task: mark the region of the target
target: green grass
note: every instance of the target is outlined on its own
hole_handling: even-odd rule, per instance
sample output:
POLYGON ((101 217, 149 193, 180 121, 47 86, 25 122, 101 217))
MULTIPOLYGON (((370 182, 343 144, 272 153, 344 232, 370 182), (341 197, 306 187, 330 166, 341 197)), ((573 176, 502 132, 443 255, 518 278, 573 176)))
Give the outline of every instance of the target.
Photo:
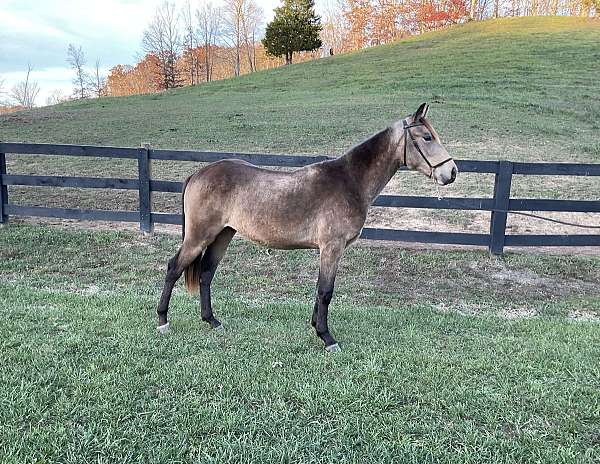
MULTIPOLYGON (((494 20, 473 23, 404 40, 394 44, 248 75, 243 77, 151 95, 81 101, 0 117, 0 139, 15 141, 79 143, 134 146, 147 142, 156 147, 283 153, 341 153, 370 134, 415 110, 423 100, 431 103, 431 119, 455 158, 574 162, 600 162, 600 23, 586 19, 537 17, 494 20)), ((14 202, 67 207, 136 208, 136 196, 128 192, 103 192, 68 190, 59 196, 57 189, 10 188, 14 202)), ((15 173, 136 176, 135 163, 57 158, 9 157, 9 171, 15 173)), ((600 194, 599 179, 556 178, 541 176, 514 179, 513 196, 548 198, 596 199, 600 194)), ((489 196, 494 183, 490 176, 464 175, 444 192, 449 195, 489 196)), ((437 191, 418 174, 400 175, 389 188, 389 192, 437 195, 437 191)), ((163 179, 182 179, 195 170, 196 163, 154 163, 154 176, 163 179)), ((176 211, 179 203, 177 196, 161 195, 155 200, 157 210, 176 211)))
POLYGON ((176 250, 178 239, 167 234, 144 238, 132 233, 75 231, 57 228, 13 225, 0 230, 0 304, 5 313, 0 324, 2 359, 0 374, 0 454, 2 463, 297 462, 301 463, 408 462, 420 463, 597 462, 600 458, 599 346, 598 322, 572 321, 567 314, 576 310, 597 317, 600 312, 600 259, 507 254, 506 260, 495 259, 482 252, 416 252, 392 248, 359 246, 347 250, 330 313, 331 327, 345 351, 329 356, 306 324, 311 306, 317 262, 314 251, 268 251, 235 239, 214 282, 215 310, 228 329, 223 333, 210 332, 199 320, 197 303, 177 286, 171 308, 172 333, 164 338, 156 336, 154 314, 167 258, 176 250), (507 309, 535 311, 538 316, 519 320, 502 317, 507 309))
MULTIPOLYGON (((145 238, 124 231, 96 232, 14 224, 0 230, 0 306, 5 310, 0 325, 0 463, 217 463, 262 462, 337 463, 389 462, 426 463, 599 462, 600 258, 508 254, 500 261, 478 251, 413 251, 361 243, 348 251, 341 265, 329 323, 345 351, 329 356, 305 322, 310 314, 317 270, 315 251, 272 252, 235 239, 216 277, 213 294, 216 312, 228 329, 223 333, 210 332, 199 320, 198 303, 177 286, 171 308, 172 334, 157 337, 154 312, 161 289, 165 263, 178 247, 178 238, 160 234, 145 238)), ((263 152, 339 153, 368 134, 413 110, 423 99, 432 103, 432 119, 456 158, 544 160, 590 162, 599 161, 600 29, 597 23, 573 18, 525 18, 474 23, 383 47, 162 94, 77 102, 0 117, 1 140, 129 145, 263 152)), ((11 202, 101 208, 137 208, 132 192, 10 188, 11 202)), ((9 173, 136 176, 134 162, 9 156, 9 173)), ((596 180, 538 178, 516 179, 513 195, 596 199, 600 193, 596 180)), ((490 195, 490 176, 462 175, 449 193, 490 195)), ((394 181, 390 191, 437 195, 418 175, 407 174, 394 181)), ((192 163, 155 163, 155 178, 180 179, 197 167, 192 163)), ((179 200, 176 195, 156 196, 156 210, 176 210, 179 200)), ((446 224, 469 228, 471 214, 450 214, 446 224)), ((425 215, 428 223, 445 223, 443 214, 425 215)))

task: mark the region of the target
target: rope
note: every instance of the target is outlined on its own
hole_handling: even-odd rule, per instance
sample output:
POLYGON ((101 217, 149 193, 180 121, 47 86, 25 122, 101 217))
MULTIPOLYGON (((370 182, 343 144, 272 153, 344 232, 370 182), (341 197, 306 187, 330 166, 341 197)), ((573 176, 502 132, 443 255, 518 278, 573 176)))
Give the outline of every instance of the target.
POLYGON ((514 211, 506 210, 494 209, 491 211, 513 214, 530 217, 537 219, 556 223, 569 226, 582 228, 595 229, 600 229, 600 226, 580 224, 541 216, 534 214, 514 211))
MULTIPOLYGON (((507 213, 529 217, 536 219, 555 223, 568 226, 581 228, 592 229, 600 229, 600 226, 580 224, 551 218, 530 213, 499 209, 493 209, 489 211, 507 213)), ((438 199, 441 200, 443 197, 439 184, 434 181, 434 185, 436 186, 437 194, 438 199)))

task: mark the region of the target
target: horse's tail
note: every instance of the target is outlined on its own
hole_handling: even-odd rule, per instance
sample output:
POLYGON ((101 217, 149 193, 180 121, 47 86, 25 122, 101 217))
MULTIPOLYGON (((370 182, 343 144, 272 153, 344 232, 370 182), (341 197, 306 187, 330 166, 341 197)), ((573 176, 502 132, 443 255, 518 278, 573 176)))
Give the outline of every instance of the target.
MULTIPOLYGON (((190 294, 197 294, 199 289, 200 281, 200 262, 203 255, 199 255, 184 271, 185 287, 190 294)), ((182 239, 185 240, 185 213, 184 200, 186 188, 191 177, 191 176, 184 181, 182 189, 181 206, 182 204, 182 239)))

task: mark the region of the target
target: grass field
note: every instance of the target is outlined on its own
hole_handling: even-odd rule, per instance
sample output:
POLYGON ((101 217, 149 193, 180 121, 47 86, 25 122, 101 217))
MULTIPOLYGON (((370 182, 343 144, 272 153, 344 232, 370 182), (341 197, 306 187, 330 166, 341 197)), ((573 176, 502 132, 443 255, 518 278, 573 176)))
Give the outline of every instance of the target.
MULTIPOLYGON (((431 103, 431 119, 455 158, 544 161, 599 162, 600 154, 600 23, 586 19, 537 17, 477 22, 404 40, 394 44, 248 75, 234 79, 152 95, 81 101, 0 117, 0 139, 15 141, 80 143, 127 146, 149 143, 154 147, 282 153, 341 153, 370 134, 415 110, 423 100, 431 103)), ((135 192, 10 188, 14 203, 110 209, 137 209, 135 192)), ((9 157, 10 173, 136 176, 136 163, 66 158, 9 157)), ((368 224, 395 227, 448 230, 468 229, 485 232, 488 213, 437 211, 433 222, 428 212, 405 211, 401 214, 373 210, 368 224)), ((589 199, 600 199, 600 179, 589 179, 515 176, 512 195, 519 197, 589 199)), ((493 176, 465 174, 442 194, 456 196, 469 195, 491 196, 493 176)), ((386 191, 407 194, 437 195, 441 194, 419 174, 397 176, 386 191)), ((153 170, 155 178, 181 180, 196 169, 196 163, 154 163, 153 170)), ((513 232, 549 232, 549 225, 512 216, 508 221, 513 232)), ((176 211, 179 206, 178 195, 156 195, 156 211, 176 211)), ((562 218, 591 224, 598 219, 590 216, 567 214, 562 218)), ((565 234, 580 231, 566 228, 565 234)))
POLYGON ((0 326, 3 367, 0 371, 0 460, 3 464, 33 462, 55 463, 274 462, 323 463, 395 462, 432 463, 531 462, 592 463, 600 460, 600 372, 598 364, 600 353, 600 258, 508 256, 501 262, 482 252, 415 252, 383 247, 352 247, 344 259, 330 315, 331 326, 345 350, 335 355, 327 354, 306 323, 311 306, 318 263, 314 251, 271 252, 235 239, 214 283, 215 310, 228 329, 223 333, 210 332, 199 319, 197 303, 178 286, 171 309, 172 333, 165 337, 156 335, 154 313, 161 286, 165 261, 177 247, 177 238, 166 234, 144 239, 133 233, 69 231, 57 228, 12 225, 0 230, 0 304, 5 310, 0 326))
MULTIPOLYGON (((600 257, 552 256, 508 253, 500 261, 481 251, 412 251, 361 242, 349 249, 342 263, 330 315, 330 326, 344 351, 330 356, 308 326, 318 265, 316 251, 271 251, 235 239, 212 286, 215 310, 227 330, 213 333, 199 319, 198 303, 177 286, 171 306, 171 334, 160 338, 155 332, 155 312, 167 259, 176 251, 180 237, 161 233, 146 238, 132 232, 77 230, 70 225, 12 225, 0 229, 0 305, 6 313, 0 322, 0 463, 380 463, 595 463, 600 462, 600 257)), ((598 162, 600 158, 600 25, 575 18, 524 18, 474 23, 382 47, 161 94, 77 102, 0 117, 0 140, 128 145, 262 152, 339 153, 365 136, 414 109, 423 99, 431 102, 433 122, 457 158, 598 162)), ((10 188, 11 202, 107 209, 137 208, 137 198, 133 192, 10 188)), ((9 157, 9 173, 135 177, 135 163, 69 158, 9 157)), ((398 210, 392 215, 375 208, 369 224, 476 231, 483 223, 476 213, 398 210)), ((516 178, 512 194, 527 197, 600 199, 599 179, 516 178)), ((493 182, 490 176, 462 175, 445 194, 490 196, 493 182)), ((396 176, 388 191, 438 195, 419 175, 409 173, 396 176)), ((155 163, 155 178, 180 179, 198 167, 192 163, 155 163)), ((156 195, 155 210, 178 211, 178 195, 156 195)), ((536 231, 532 224, 511 222, 512 231, 536 231)), ((579 221, 597 222, 591 214, 579 221)))

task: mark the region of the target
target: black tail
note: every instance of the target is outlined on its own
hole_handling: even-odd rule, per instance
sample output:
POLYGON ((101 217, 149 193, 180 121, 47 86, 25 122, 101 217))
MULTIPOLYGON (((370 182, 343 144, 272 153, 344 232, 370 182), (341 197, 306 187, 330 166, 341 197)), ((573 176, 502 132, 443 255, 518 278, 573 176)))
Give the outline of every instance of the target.
MULTIPOLYGON (((187 291, 191 294, 197 294, 199 290, 200 280, 200 264, 202 256, 200 254, 184 271, 185 284, 187 291)), ((186 188, 191 177, 188 177, 183 183, 181 200, 182 210, 182 240, 185 240, 185 214, 184 199, 186 188)))

